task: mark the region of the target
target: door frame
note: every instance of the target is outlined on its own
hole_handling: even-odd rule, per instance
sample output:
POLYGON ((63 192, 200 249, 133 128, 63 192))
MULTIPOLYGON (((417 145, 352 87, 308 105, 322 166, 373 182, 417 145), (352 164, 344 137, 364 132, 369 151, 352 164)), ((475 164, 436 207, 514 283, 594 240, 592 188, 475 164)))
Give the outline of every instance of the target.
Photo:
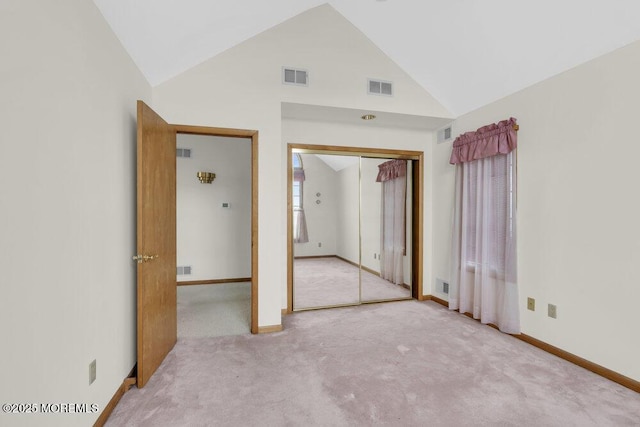
POLYGON ((424 197, 423 193, 424 183, 424 152, 420 151, 371 148, 306 144, 288 143, 287 148, 287 307, 283 314, 293 314, 293 242, 292 189, 293 175, 292 154, 294 149, 322 152, 324 154, 329 154, 363 156, 369 157, 408 160, 413 162, 413 171, 412 176, 413 180, 412 191, 413 202, 412 215, 412 278, 414 283, 411 298, 421 300, 423 291, 423 227, 424 197))
POLYGON ((237 138, 250 138, 251 148, 251 315, 250 328, 252 334, 259 334, 258 319, 258 238, 258 171, 258 136, 259 132, 256 130, 251 130, 198 126, 169 124, 177 134, 185 134, 215 136, 237 138))

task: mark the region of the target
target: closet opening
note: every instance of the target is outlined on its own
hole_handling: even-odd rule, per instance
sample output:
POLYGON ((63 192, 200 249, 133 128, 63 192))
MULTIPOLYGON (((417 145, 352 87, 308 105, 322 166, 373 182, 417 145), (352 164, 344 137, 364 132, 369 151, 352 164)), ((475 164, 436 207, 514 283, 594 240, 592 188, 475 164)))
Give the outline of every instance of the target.
POLYGON ((423 152, 413 151, 298 144, 288 144, 287 157, 288 161, 287 258, 287 312, 336 307, 419 298, 422 293, 422 256, 423 152))

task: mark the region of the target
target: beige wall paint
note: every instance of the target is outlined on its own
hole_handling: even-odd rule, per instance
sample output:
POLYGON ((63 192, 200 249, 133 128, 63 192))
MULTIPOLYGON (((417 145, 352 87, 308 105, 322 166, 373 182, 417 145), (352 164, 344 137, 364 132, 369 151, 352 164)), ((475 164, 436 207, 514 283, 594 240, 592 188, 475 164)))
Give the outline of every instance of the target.
MULTIPOLYGON (((153 107, 171 123, 251 129, 259 130, 259 254, 270 254, 259 258, 259 326, 279 324, 286 296, 286 142, 300 142, 283 137, 281 126, 281 103, 285 102, 367 109, 409 114, 450 117, 449 113, 346 20, 329 6, 325 5, 306 12, 249 40, 154 88, 153 107), (281 84, 281 66, 289 66, 307 69, 311 74, 308 88, 281 84), (393 81, 396 85, 395 96, 390 98, 366 95, 366 80, 368 76, 393 81)), ((395 138, 382 139, 374 138, 364 145, 390 148, 408 145, 395 138)), ((343 141, 343 145, 355 145, 350 141, 343 141)))
POLYGON ((192 266, 192 275, 178 275, 178 281, 222 279, 251 277, 251 138, 227 138, 203 135, 177 134, 177 147, 192 149, 191 158, 177 158, 177 266, 192 266), (214 172, 216 177, 212 184, 201 184, 196 176, 198 171, 214 172), (221 207, 224 202, 229 204, 228 208, 221 207))
MULTIPOLYGON (((459 118, 454 125, 454 135, 513 116, 520 123, 518 157, 518 259, 522 332, 640 381, 640 342, 637 338, 637 310, 640 292, 638 267, 640 263, 640 200, 638 194, 640 146, 634 124, 638 121, 638 100, 640 96, 640 43, 636 43, 580 66, 459 118), (546 316, 547 303, 557 304, 557 320, 546 316), (537 311, 526 310, 526 297, 536 298, 537 311)), ((434 186, 434 245, 440 249, 434 253, 435 276, 448 280, 449 235, 452 207, 453 167, 447 164, 452 143, 435 145, 433 178, 434 186)))
MULTIPOLYGON (((0 355, 0 401, 22 403, 69 402, 95 404, 103 409, 135 363, 135 263, 130 261, 135 249, 135 201, 136 99, 150 100, 152 90, 90 0, 37 1, 33 0, 3 0, 0 15, 0 57, 2 61, 0 85, 0 119, 2 123, 0 167, 0 260, 1 280, 0 317, 3 333, 0 355), (88 382, 88 365, 97 358, 97 380, 90 386, 88 382)), ((36 425, 84 426, 92 424, 99 414, 17 415, 0 413, 0 425, 36 425)))

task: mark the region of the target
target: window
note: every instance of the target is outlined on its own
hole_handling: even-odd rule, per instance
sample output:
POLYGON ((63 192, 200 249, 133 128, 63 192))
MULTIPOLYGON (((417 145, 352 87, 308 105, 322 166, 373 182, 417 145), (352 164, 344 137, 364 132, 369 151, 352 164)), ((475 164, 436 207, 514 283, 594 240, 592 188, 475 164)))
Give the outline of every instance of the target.
POLYGON ((467 132, 457 137, 453 144, 450 163, 456 165, 456 181, 454 219, 452 242, 449 308, 471 314, 482 322, 495 324, 504 333, 520 334, 517 273, 517 239, 516 211, 517 197, 515 151, 517 144, 517 127, 515 118, 481 127, 475 132, 467 132))
POLYGON ((305 175, 302 162, 301 155, 297 153, 293 153, 292 161, 293 165, 292 201, 293 207, 293 220, 294 224, 293 235, 295 243, 307 243, 309 240, 303 206, 303 183, 305 179, 305 175))
POLYGON ((466 190, 465 195, 465 207, 464 236, 467 265, 468 271, 475 272, 478 267, 485 267, 493 277, 503 277, 506 267, 507 249, 504 243, 514 238, 515 230, 514 214, 515 210, 514 201, 515 173, 514 154, 510 153, 506 155, 495 156, 479 161, 463 164, 466 190), (481 238, 482 233, 492 236, 481 238), (493 243, 487 247, 487 240, 493 243), (490 200, 488 204, 481 202, 490 200), (497 244, 492 242, 501 242, 497 244))

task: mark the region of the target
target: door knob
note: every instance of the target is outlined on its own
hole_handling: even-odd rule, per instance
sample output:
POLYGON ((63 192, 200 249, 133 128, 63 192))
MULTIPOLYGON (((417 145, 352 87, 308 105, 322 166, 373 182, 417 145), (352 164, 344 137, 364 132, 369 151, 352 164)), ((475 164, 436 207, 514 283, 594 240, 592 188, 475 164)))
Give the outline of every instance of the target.
POLYGON ((133 256, 132 259, 140 264, 154 259, 159 257, 159 255, 141 255, 140 254, 133 256))

